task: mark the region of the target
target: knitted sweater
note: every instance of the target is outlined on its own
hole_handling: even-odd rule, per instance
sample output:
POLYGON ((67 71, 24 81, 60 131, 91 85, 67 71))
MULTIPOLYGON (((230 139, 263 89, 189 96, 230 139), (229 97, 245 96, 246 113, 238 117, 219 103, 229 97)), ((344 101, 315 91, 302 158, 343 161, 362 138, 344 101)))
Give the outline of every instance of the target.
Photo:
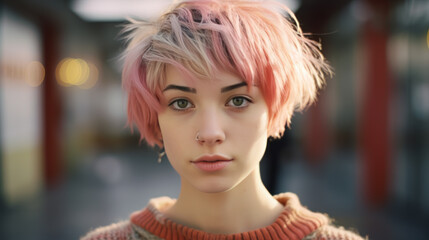
POLYGON ((279 239, 297 240, 364 240, 361 237, 349 231, 330 225, 328 217, 322 214, 312 212, 301 205, 296 195, 292 193, 285 193, 274 196, 284 207, 283 211, 274 223, 266 227, 247 232, 234 234, 216 234, 208 233, 179 224, 174 222, 163 215, 162 211, 172 205, 176 201, 167 197, 156 198, 151 200, 146 208, 132 214, 129 220, 96 229, 85 236, 80 240, 158 240, 162 239, 169 240, 183 239, 190 240, 203 240, 232 239, 237 240, 241 239, 246 240, 281 240, 279 239))

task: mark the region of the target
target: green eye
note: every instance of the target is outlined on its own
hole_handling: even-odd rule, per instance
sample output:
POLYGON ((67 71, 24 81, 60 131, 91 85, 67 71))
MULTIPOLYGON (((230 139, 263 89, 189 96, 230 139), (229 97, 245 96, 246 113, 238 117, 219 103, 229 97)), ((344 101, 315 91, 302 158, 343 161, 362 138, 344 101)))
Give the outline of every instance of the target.
POLYGON ((229 100, 227 104, 227 106, 233 107, 236 108, 243 108, 248 106, 252 101, 245 97, 240 96, 238 97, 234 97, 229 100))
POLYGON ((243 104, 244 100, 244 98, 233 98, 232 100, 232 104, 235 106, 241 106, 243 104))
POLYGON ((178 108, 186 108, 188 105, 188 101, 183 99, 179 99, 181 100, 177 100, 177 104, 178 108))
POLYGON ((169 106, 174 110, 181 111, 186 110, 194 106, 188 100, 184 99, 177 99, 170 103, 169 106))

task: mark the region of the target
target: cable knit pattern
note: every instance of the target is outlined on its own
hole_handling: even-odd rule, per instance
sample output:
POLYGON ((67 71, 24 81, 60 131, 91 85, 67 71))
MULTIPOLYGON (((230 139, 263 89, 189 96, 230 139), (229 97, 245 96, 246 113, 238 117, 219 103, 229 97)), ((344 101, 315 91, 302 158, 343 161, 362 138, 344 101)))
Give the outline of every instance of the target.
POLYGON ((327 226, 323 226, 316 231, 314 232, 314 236, 311 240, 337 240, 358 239, 362 239, 361 237, 354 233, 346 230, 342 227, 337 228, 333 226, 329 225, 325 225, 327 226))
POLYGON ((108 226, 98 228, 90 233, 85 237, 81 239, 102 240, 127 240, 136 239, 132 237, 134 232, 132 228, 132 225, 128 222, 130 221, 123 221, 121 222, 112 224, 108 226))
POLYGON ((230 240, 281 240, 364 240, 359 236, 346 230, 329 225, 329 221, 328 217, 322 214, 312 212, 307 209, 302 207, 296 195, 292 193, 285 193, 274 196, 278 201, 285 206, 283 211, 274 223, 266 227, 247 232, 234 234, 216 234, 208 233, 179 224, 174 222, 163 215, 163 211, 170 206, 176 201, 167 197, 156 198, 151 200, 146 208, 132 214, 130 220, 104 227, 99 228, 85 236, 82 240, 174 240, 178 239, 189 240, 216 240, 221 239, 230 240))

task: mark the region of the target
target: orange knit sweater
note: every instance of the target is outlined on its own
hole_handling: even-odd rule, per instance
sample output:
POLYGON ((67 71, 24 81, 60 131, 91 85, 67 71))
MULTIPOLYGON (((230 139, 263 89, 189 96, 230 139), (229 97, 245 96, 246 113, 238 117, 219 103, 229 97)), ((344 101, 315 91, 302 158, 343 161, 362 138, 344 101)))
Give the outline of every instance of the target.
POLYGON ((274 196, 278 201, 285 206, 283 211, 274 223, 266 227, 247 232, 235 234, 213 234, 190 228, 172 221, 164 216, 162 211, 173 204, 175 200, 165 197, 154 199, 151 200, 146 208, 132 214, 129 220, 96 229, 85 236, 82 240, 156 240, 162 239, 169 240, 183 239, 190 240, 216 240, 220 239, 249 240, 287 240, 359 240, 364 239, 349 231, 329 225, 329 219, 323 214, 312 212, 302 206, 301 205, 296 195, 291 193, 284 193, 274 196))

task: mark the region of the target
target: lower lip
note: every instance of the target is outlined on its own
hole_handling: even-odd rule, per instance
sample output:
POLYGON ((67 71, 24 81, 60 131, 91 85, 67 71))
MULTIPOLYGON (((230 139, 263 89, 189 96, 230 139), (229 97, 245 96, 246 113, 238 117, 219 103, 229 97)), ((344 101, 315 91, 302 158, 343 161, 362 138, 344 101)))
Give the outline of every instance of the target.
POLYGON ((199 162, 193 162, 194 165, 198 168, 203 171, 210 172, 218 171, 221 170, 231 163, 231 161, 206 161, 201 161, 199 162))

